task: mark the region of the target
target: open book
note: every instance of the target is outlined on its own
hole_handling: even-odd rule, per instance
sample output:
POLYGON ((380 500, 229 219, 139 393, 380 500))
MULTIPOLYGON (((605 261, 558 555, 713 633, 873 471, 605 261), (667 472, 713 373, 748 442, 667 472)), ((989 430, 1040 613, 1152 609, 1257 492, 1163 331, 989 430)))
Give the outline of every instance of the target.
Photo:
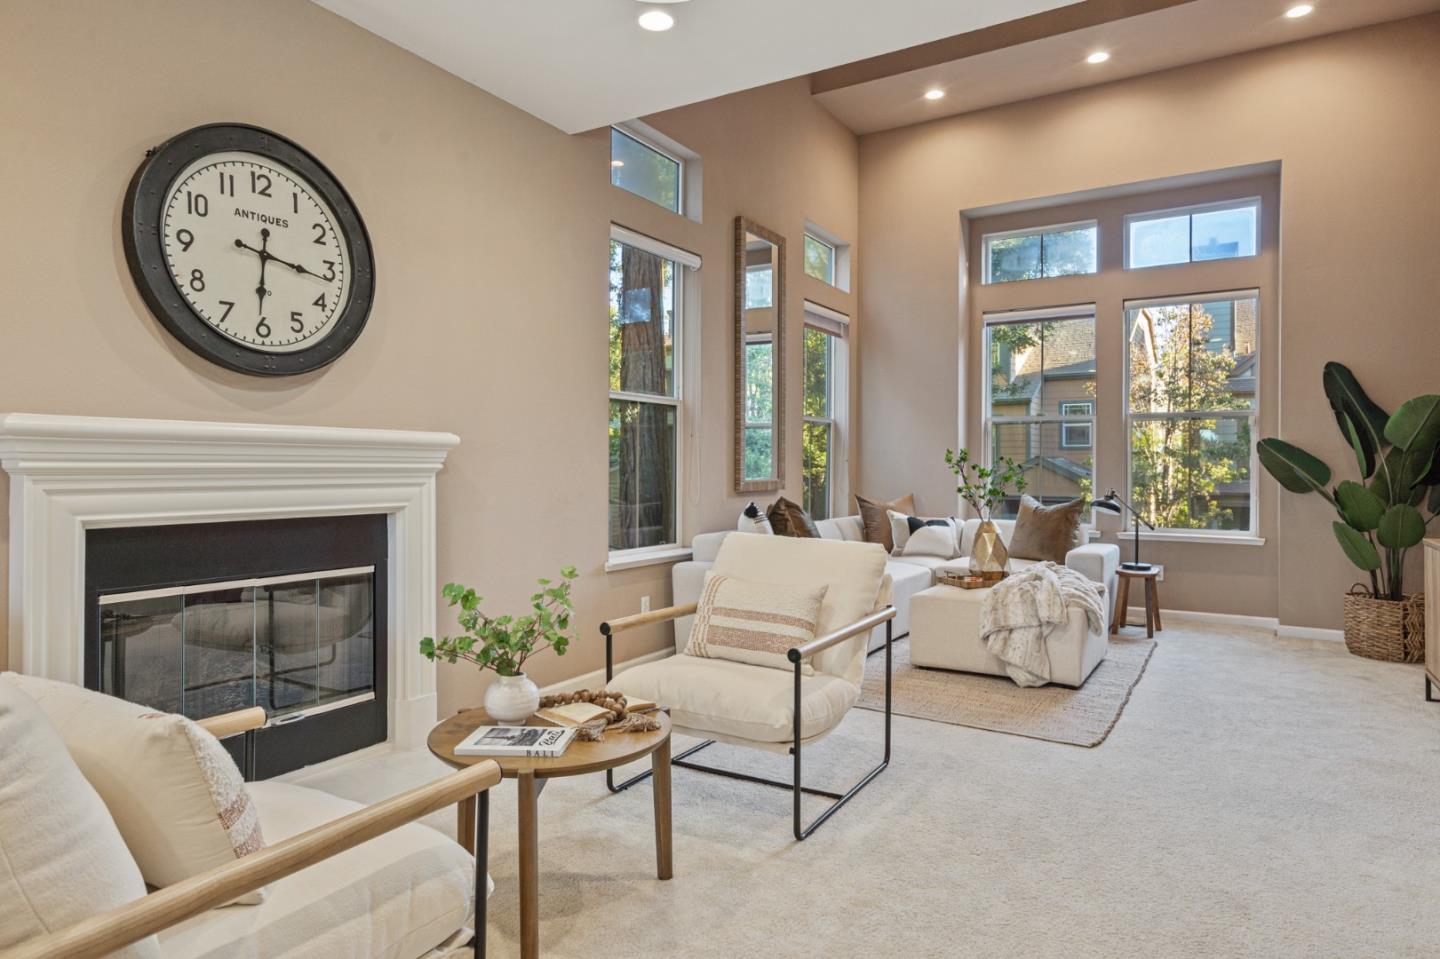
MULTIPOLYGON (((543 708, 536 713, 537 717, 561 727, 576 727, 612 717, 610 710, 585 701, 543 708)), ((648 712, 656 709, 656 704, 647 700, 627 698, 627 712, 648 712)))

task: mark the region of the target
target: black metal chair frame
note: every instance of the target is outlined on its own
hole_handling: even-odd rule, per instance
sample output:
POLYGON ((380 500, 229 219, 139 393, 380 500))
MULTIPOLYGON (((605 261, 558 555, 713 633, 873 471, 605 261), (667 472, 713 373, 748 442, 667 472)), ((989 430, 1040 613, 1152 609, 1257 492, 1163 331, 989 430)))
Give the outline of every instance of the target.
MULTIPOLYGON (((796 841, 803 841, 887 768, 891 757, 892 723, 893 605, 847 627, 787 652, 794 671, 793 704, 793 741, 788 751, 793 761, 792 782, 783 782, 742 772, 691 762, 689 757, 714 744, 716 740, 706 740, 674 756, 671 765, 742 781, 766 785, 791 791, 793 797, 792 826, 796 841), (824 649, 862 634, 866 635, 883 621, 886 634, 884 646, 885 668, 884 751, 881 760, 843 794, 802 785, 802 661, 824 649), (808 824, 802 822, 802 796, 807 794, 832 800, 831 804, 808 824)), ((630 623, 618 620, 600 627, 606 643, 606 685, 613 679, 613 634, 630 623)), ((650 777, 653 773, 648 770, 616 785, 613 770, 606 770, 606 785, 610 792, 618 793, 650 777)), ((650 623, 673 620, 694 610, 683 607, 673 607, 658 614, 642 614, 635 619, 650 623)))

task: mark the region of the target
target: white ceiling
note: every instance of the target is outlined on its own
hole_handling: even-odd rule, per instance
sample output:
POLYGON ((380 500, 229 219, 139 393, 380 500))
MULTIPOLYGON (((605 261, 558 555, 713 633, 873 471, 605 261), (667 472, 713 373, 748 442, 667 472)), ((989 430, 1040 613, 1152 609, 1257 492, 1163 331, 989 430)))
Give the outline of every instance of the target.
POLYGON ((694 0, 665 6, 677 19, 673 30, 653 34, 637 27, 636 18, 648 6, 636 0, 313 0, 320 5, 569 133, 584 131, 1068 5, 1076 0, 694 0))
POLYGON ((852 130, 864 134, 1105 82, 1332 32, 1412 16, 1440 9, 1440 0, 1312 0, 1314 13, 1292 20, 1283 15, 1297 0, 1195 0, 1184 4, 884 78, 817 94, 817 99, 852 130), (1112 59, 1098 66, 1085 63, 1085 57, 1097 48, 1111 51, 1112 59), (948 91, 942 101, 925 101, 921 95, 932 86, 948 91))

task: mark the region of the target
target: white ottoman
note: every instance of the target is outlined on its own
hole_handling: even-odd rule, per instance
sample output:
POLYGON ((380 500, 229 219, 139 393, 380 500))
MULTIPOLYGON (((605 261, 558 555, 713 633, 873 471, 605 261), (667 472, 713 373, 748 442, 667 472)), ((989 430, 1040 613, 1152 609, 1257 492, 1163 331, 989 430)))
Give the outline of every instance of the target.
MULTIPOLYGON (((969 590, 938 584, 919 593, 911 598, 910 661, 915 666, 953 670, 1000 676, 1006 676, 1004 664, 988 652, 980 637, 980 613, 982 604, 989 592, 986 588, 969 590)), ((1073 608, 1066 623, 1052 630, 1046 639, 1052 683, 1078 688, 1104 658, 1108 649, 1108 638, 1103 630, 1091 632, 1083 609, 1073 608)))

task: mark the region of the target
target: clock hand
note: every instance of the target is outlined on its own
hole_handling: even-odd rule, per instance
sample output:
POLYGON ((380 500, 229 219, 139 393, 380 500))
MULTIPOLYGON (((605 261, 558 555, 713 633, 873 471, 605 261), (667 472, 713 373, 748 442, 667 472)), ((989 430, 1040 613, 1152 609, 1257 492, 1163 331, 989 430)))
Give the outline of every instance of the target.
POLYGON ((268 261, 271 257, 267 250, 269 233, 268 229, 261 228, 262 248, 258 251, 260 258, 260 273, 259 284, 256 290, 258 302, 257 315, 263 319, 263 304, 267 291, 265 285, 265 274, 268 261))
POLYGON ((239 239, 235 239, 236 248, 241 248, 260 255, 263 260, 273 260, 286 266, 301 274, 313 276, 320 279, 325 280, 323 276, 301 264, 289 261, 274 255, 267 250, 254 248, 239 239))

